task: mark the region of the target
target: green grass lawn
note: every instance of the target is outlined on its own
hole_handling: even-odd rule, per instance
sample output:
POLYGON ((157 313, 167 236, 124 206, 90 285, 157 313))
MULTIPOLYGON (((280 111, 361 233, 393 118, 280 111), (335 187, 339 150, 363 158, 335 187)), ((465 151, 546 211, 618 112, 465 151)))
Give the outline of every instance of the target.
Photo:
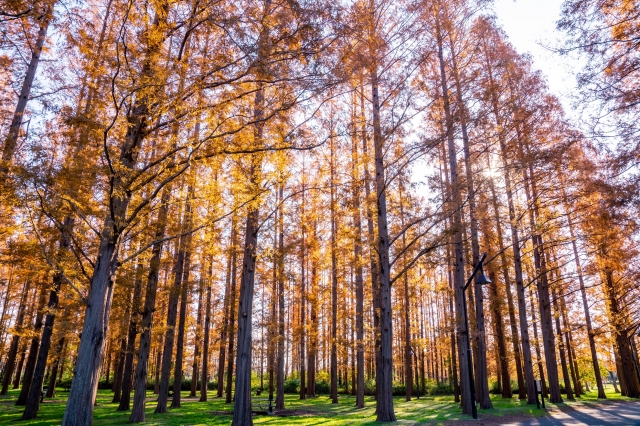
MULTIPOLYGON (((304 415, 288 417, 254 416, 254 424, 285 425, 299 424, 310 425, 376 425, 374 411, 375 401, 371 398, 366 398, 366 408, 358 409, 354 407, 355 397, 340 395, 338 404, 331 404, 327 396, 322 396, 302 401, 295 395, 287 395, 285 405, 288 410, 300 410, 308 413, 304 415)), ((231 421, 231 415, 222 415, 218 412, 232 410, 232 405, 213 397, 213 391, 209 395, 210 402, 201 403, 194 399, 186 399, 187 392, 183 393, 182 409, 170 409, 169 413, 160 415, 153 414, 155 407, 155 397, 149 391, 147 405, 147 425, 228 425, 231 421)), ((443 422, 468 419, 471 417, 462 415, 458 404, 454 402, 452 396, 422 397, 406 403, 402 397, 394 398, 397 424, 439 424, 443 422)), ((56 399, 45 399, 41 407, 38 419, 30 421, 19 421, 22 411, 21 407, 14 406, 18 391, 13 389, 8 395, 0 397, 0 424, 37 425, 57 425, 61 422, 67 394, 60 390, 56 399)), ((480 418, 510 416, 536 417, 544 415, 544 411, 527 405, 517 399, 504 399, 499 396, 493 396, 494 410, 480 410, 480 418)), ((129 413, 115 412, 117 404, 111 404, 112 392, 100 390, 98 396, 98 405, 94 412, 94 425, 119 425, 128 424, 129 413)), ((562 404, 547 404, 547 408, 552 409, 558 407, 597 403, 597 392, 593 391, 574 402, 570 400, 562 404)), ((607 396, 612 400, 629 400, 613 392, 613 387, 607 386, 607 396)))

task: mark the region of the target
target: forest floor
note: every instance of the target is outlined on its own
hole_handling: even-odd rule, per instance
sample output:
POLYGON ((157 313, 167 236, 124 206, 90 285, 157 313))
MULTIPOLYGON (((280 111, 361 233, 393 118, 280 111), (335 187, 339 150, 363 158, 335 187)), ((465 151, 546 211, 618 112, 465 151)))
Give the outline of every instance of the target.
MULTIPOLYGON (((559 425, 554 416, 583 410, 603 408, 610 404, 640 405, 640 404, 624 404, 631 400, 614 393, 612 386, 606 388, 609 399, 605 401, 598 401, 593 391, 576 401, 570 401, 560 404, 547 404, 547 411, 529 406, 517 399, 504 399, 497 395, 492 397, 494 410, 479 410, 479 421, 472 421, 469 416, 462 415, 459 406, 448 396, 424 397, 407 402, 401 397, 393 398, 397 420, 395 424, 410 425, 426 424, 430 425, 445 424, 457 425, 520 424, 559 425)), ((262 425, 375 425, 375 403, 373 398, 366 397, 366 409, 355 409, 355 396, 340 395, 338 404, 330 404, 327 395, 301 401, 294 395, 287 395, 285 401, 286 410, 273 416, 254 416, 254 423, 262 425)), ((231 420, 232 405, 214 397, 213 390, 209 395, 209 403, 200 403, 197 398, 187 398, 188 392, 183 393, 181 409, 171 409, 165 414, 154 415, 156 397, 149 391, 147 403, 147 425, 229 425, 231 420)), ((48 399, 42 404, 38 419, 30 421, 21 421, 22 407, 14 406, 18 390, 10 390, 9 395, 0 397, 0 424, 31 425, 60 425, 68 393, 60 389, 56 398, 48 399)), ((121 425, 128 424, 129 413, 115 412, 117 404, 111 403, 112 393, 102 389, 98 394, 98 405, 94 412, 94 425, 121 425)))

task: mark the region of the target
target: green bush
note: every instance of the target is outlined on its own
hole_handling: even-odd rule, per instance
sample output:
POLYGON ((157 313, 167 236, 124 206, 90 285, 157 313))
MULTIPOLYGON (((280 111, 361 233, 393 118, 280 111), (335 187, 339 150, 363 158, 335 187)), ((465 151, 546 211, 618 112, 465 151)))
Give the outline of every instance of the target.
POLYGON ((316 380, 315 386, 316 394, 330 394, 330 383, 325 379, 321 379, 320 381, 316 380))
POLYGON ((394 383, 392 387, 392 395, 395 396, 402 396, 406 395, 406 387, 404 384, 394 383))
POLYGON ((454 393, 452 383, 438 382, 440 383, 433 383, 428 386, 428 393, 430 396, 447 395, 451 395, 454 393))
POLYGON ((297 394, 299 389, 300 383, 300 379, 291 378, 287 380, 286 380, 284 384, 284 393, 289 394, 297 394))

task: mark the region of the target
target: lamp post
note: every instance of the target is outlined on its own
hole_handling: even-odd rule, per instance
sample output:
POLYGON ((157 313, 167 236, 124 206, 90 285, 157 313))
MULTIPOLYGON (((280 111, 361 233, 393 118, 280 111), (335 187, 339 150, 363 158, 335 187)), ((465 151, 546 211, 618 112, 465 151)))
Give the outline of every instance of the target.
POLYGON ((476 277, 475 282, 478 285, 486 285, 491 284, 491 280, 487 277, 485 275, 483 271, 483 263, 487 254, 484 253, 468 279, 463 289, 463 309, 465 321, 465 329, 462 333, 467 334, 467 357, 471 398, 472 406, 472 415, 473 419, 477 419, 477 411, 475 387, 470 340, 468 316, 467 310, 466 293, 467 288, 469 287, 474 277, 476 277))

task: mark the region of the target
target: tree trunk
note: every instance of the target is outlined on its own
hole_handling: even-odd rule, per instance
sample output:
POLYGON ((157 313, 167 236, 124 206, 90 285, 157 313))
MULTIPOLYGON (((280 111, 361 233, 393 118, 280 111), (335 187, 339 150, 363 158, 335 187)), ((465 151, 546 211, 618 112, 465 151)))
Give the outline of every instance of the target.
POLYGON ((230 240, 229 249, 227 259, 225 285, 223 308, 223 319, 220 333, 219 352, 217 380, 217 397, 220 398, 223 396, 224 388, 224 375, 226 356, 227 332, 228 328, 228 321, 231 308, 229 303, 230 295, 231 269, 231 264, 233 255, 232 244, 233 240, 230 240))
MULTIPOLYGON (((236 366, 236 394, 232 426, 252 426, 251 395, 252 341, 252 318, 256 259, 259 225, 259 210, 257 206, 249 209, 247 216, 242 270, 240 288, 240 300, 238 308, 238 338, 236 366)), ((263 146, 263 126, 262 119, 264 103, 264 92, 260 85, 256 93, 254 108, 254 115, 257 123, 254 127, 254 142, 259 146, 263 146)), ((254 154, 251 158, 250 185, 256 191, 261 183, 261 158, 254 154)), ((262 45, 262 40, 258 43, 262 45)))
MULTIPOLYGON (((94 404, 103 356, 113 295, 114 276, 116 271, 121 232, 125 223, 131 195, 125 188, 127 179, 120 171, 116 171, 110 178, 114 194, 109 201, 111 206, 105 220, 96 262, 87 300, 87 305, 80 343, 77 352, 76 372, 71 387, 62 423, 63 426, 86 425, 91 424, 94 404)), ((129 124, 125 138, 120 150, 119 167, 129 172, 135 168, 140 146, 146 134, 147 120, 151 99, 142 95, 133 106, 127 119, 129 124)), ((168 4, 163 2, 159 6, 149 32, 156 33, 154 37, 146 37, 148 44, 141 72, 142 80, 151 80, 155 77, 152 65, 156 62, 164 39, 164 31, 168 13, 168 4)))
POLYGON ((544 371, 542 360, 542 356, 539 343, 538 334, 537 321, 536 316, 535 305, 531 288, 530 287, 529 292, 531 303, 531 313, 532 321, 534 332, 534 337, 536 353, 537 356, 539 373, 542 384, 542 392, 545 397, 548 397, 548 389, 547 389, 544 371))
MULTIPOLYGON (((315 381, 316 365, 318 334, 318 321, 317 317, 318 295, 318 290, 317 257, 311 253, 311 288, 308 297, 310 304, 310 320, 309 343, 307 370, 307 395, 311 397, 315 397, 315 381)), ((313 241, 313 246, 315 249, 317 242, 317 219, 314 220, 313 241)))
POLYGON ((556 291, 553 288, 552 293, 553 302, 556 331, 558 338, 559 345, 558 346, 564 383, 567 399, 571 400, 575 400, 571 384, 571 380, 567 364, 567 360, 563 338, 563 334, 560 322, 560 310, 556 291))
POLYGON ((611 327, 611 331, 614 338, 615 346, 619 361, 618 366, 618 376, 626 396, 632 398, 640 398, 640 382, 638 376, 628 335, 629 330, 624 327, 627 320, 626 315, 620 310, 614 286, 613 271, 610 267, 605 267, 604 272, 604 282, 605 294, 611 327))
POLYGON ((212 261, 210 262, 209 279, 207 283, 207 291, 205 311, 204 336, 202 362, 201 384, 200 391, 200 402, 207 402, 208 378, 209 345, 210 333, 211 311, 212 286, 210 280, 212 273, 212 261))
POLYGON ((140 313, 143 273, 143 265, 139 262, 136 266, 134 287, 131 305, 131 315, 129 321, 126 348, 124 354, 124 363, 121 381, 122 381, 121 390, 122 394, 120 397, 119 405, 116 411, 128 411, 130 407, 133 371, 133 361, 135 349, 135 343, 138 332, 137 326, 138 324, 138 317, 140 313))
POLYGON ((45 396, 48 398, 55 398, 55 388, 57 380, 57 376, 60 370, 60 365, 63 359, 62 357, 62 353, 64 346, 65 338, 63 337, 58 340, 56 347, 56 358, 53 364, 49 380, 48 385, 47 391, 45 396))
POLYGON ((9 169, 17 146, 19 134, 22 123, 24 112, 30 96, 31 89, 37 69, 45 40, 47 31, 53 12, 53 4, 46 6, 40 17, 40 26, 29 64, 24 79, 14 114, 5 141, 2 153, 2 158, 0 162, 0 188, 3 188, 9 175, 9 169))
POLYGON ((196 319, 196 328, 194 338, 194 351, 192 369, 192 376, 191 391, 189 397, 195 397, 197 393, 198 374, 200 353, 201 344, 200 343, 203 336, 202 326, 203 308, 204 287, 205 283, 204 272, 204 261, 201 265, 201 271, 198 292, 198 305, 196 319))
MULTIPOLYGON (((40 291, 34 327, 34 336, 31 340, 31 343, 22 381, 22 387, 16 403, 17 406, 23 406, 27 404, 27 400, 34 373, 35 368, 38 357, 41 335, 41 331, 43 324, 44 310, 47 299, 47 294, 44 287, 40 291)), ((42 367, 42 378, 43 376, 46 363, 42 367)), ((46 362, 46 353, 45 355, 45 362, 46 362)), ((43 385, 41 381, 40 386, 43 385)), ((48 337, 50 338, 50 333, 48 337)))
MULTIPOLYGON (((145 421, 145 411, 146 389, 148 374, 148 368, 151 345, 151 335, 158 285, 160 265, 163 243, 159 242, 153 245, 152 249, 143 309, 141 313, 140 326, 142 333, 140 337, 137 362, 134 377, 134 401, 131 415, 129 421, 133 423, 145 421)), ((165 235, 171 190, 170 186, 165 188, 162 194, 156 222, 155 241, 160 241, 165 235)), ((159 381, 158 376, 159 366, 156 362, 156 387, 159 381)))
POLYGON ((356 350, 356 404, 357 408, 364 408, 364 388, 365 384, 364 371, 364 293, 363 270, 362 247, 362 230, 360 206, 360 189, 359 162, 356 138, 354 133, 352 143, 352 171, 353 221, 355 230, 354 235, 355 288, 356 304, 356 340, 355 344, 356 350))
POLYGON ((335 186, 334 177, 335 173, 334 166, 334 140, 333 129, 331 129, 330 144, 330 194, 331 246, 331 329, 330 340, 331 344, 330 365, 330 396, 333 405, 338 403, 338 376, 337 353, 337 290, 337 258, 336 235, 335 194, 335 186))
POLYGON ((178 304, 183 288, 183 277, 185 269, 186 252, 183 248, 185 241, 183 236, 180 240, 178 253, 174 269, 174 281, 172 286, 169 291, 168 307, 167 312, 167 331, 165 335, 161 368, 161 375, 159 395, 155 413, 166 413, 169 394, 169 381, 171 373, 171 365, 176 333, 176 325, 178 314, 178 304))
POLYGON ((279 200, 280 200, 278 220, 279 236, 278 243, 279 245, 277 254, 278 264, 278 345, 277 368, 276 409, 284 410, 285 356, 285 299, 284 292, 285 270, 284 235, 284 221, 283 202, 284 198, 283 194, 284 182, 279 182, 279 200))
MULTIPOLYGON (((120 341, 120 347, 118 351, 118 355, 116 361, 116 368, 114 372, 114 379, 112 387, 112 391, 114 394, 112 401, 112 403, 119 403, 121 399, 123 376, 126 353, 126 345, 127 339, 123 337, 120 341)), ((126 311, 125 316, 125 324, 127 319, 129 319, 130 313, 126 311)))
MULTIPOLYGON (((547 367, 550 395, 550 402, 555 403, 559 403, 563 401, 560 393, 555 346, 555 340, 552 323, 551 302, 545 252, 543 241, 538 229, 536 218, 539 218, 538 207, 538 197, 536 188, 536 184, 531 164, 529 164, 529 172, 528 177, 525 169, 523 171, 526 197, 529 205, 534 207, 529 209, 529 214, 532 230, 532 241, 534 249, 534 262, 537 279, 536 278, 540 313, 540 323, 542 334, 545 359, 547 367), (531 195, 529 191, 529 182, 531 186, 531 195)), ((520 132, 517 128, 518 132, 519 145, 522 150, 522 143, 520 143, 520 132)))
POLYGON ((301 213, 301 232, 300 255, 301 279, 300 310, 300 352, 299 356, 300 362, 300 389, 299 396, 301 400, 306 399, 306 388, 305 349, 306 327, 307 327, 306 320, 306 258, 305 221, 305 180, 304 182, 305 175, 304 164, 303 162, 302 176, 301 213))
POLYGON ((507 297, 512 345, 515 360, 518 386, 518 399, 527 399, 527 392, 525 384, 519 340, 513 297, 511 290, 511 284, 507 259, 506 255, 499 209, 496 195, 495 186, 493 179, 489 179, 489 185, 491 192, 497 237, 504 283, 507 297))
MULTIPOLYGON (((236 237, 237 233, 236 229, 235 220, 232 220, 232 225, 230 245, 231 249, 231 267, 230 290, 230 297, 229 310, 230 314, 227 335, 229 337, 228 346, 228 361, 225 396, 225 403, 232 403, 232 392, 234 356, 235 322, 236 307, 237 257, 237 250, 236 237)), ((249 364, 249 369, 251 368, 251 364, 249 364)), ((252 390, 249 386, 249 392, 252 390)))
POLYGON ((598 389, 598 399, 606 399, 603 382, 600 371, 593 329, 587 296, 583 278, 582 270, 575 236, 573 223, 566 197, 566 194, 563 186, 563 198, 570 234, 578 278, 585 318, 587 332, 594 372, 598 389))
MULTIPOLYGON (((47 314, 45 320, 44 329, 42 335, 42 341, 39 349, 31 383, 27 396, 25 409, 21 420, 26 420, 35 419, 38 412, 45 372, 51 341, 55 319, 55 315, 58 303, 58 295, 62 282, 62 275, 60 271, 54 275, 47 305, 47 314)), ((63 249, 68 245, 63 231, 59 249, 63 249)), ((69 226, 69 223, 64 224, 69 226)), ((42 293, 45 293, 44 288, 42 293)))
POLYGON ((452 219, 452 226, 455 261, 454 280, 454 295, 456 306, 456 324, 458 332, 458 357, 459 361, 462 401, 462 410, 464 414, 472 414, 472 396, 469 378, 469 368, 466 355, 463 348, 467 348, 467 343, 470 337, 465 326, 465 319, 463 311, 465 277, 463 252, 462 221, 460 210, 460 189, 458 181, 457 160, 454 139, 453 118, 451 113, 444 59, 439 17, 436 17, 436 26, 438 49, 438 54, 443 105, 445 113, 447 146, 449 157, 449 165, 452 205, 453 212, 452 219))
POLYGON ((191 247, 192 233, 190 231, 192 227, 192 210, 191 201, 194 189, 190 183, 187 194, 185 217, 183 232, 189 232, 181 238, 180 249, 184 253, 183 258, 181 293, 180 312, 178 328, 178 333, 176 349, 176 357, 174 373, 173 397, 172 399, 171 408, 179 408, 180 406, 183 363, 185 327, 186 325, 186 315, 188 307, 188 300, 190 292, 190 284, 189 280, 191 261, 191 247))
POLYGON ((380 290, 380 330, 380 358, 381 364, 379 374, 376 378, 376 387, 378 391, 377 407, 376 412, 378 421, 387 422, 396 420, 393 404, 392 389, 392 376, 393 368, 392 347, 393 343, 392 322, 391 287, 389 249, 389 238, 387 224, 386 185, 384 158, 385 142, 383 138, 380 117, 380 107, 377 64, 373 64, 370 75, 371 81, 375 162, 375 179, 377 200, 378 222, 378 258, 380 290))
POLYGON ((28 294, 30 289, 31 281, 27 279, 22 291, 14 328, 15 328, 16 332, 13 336, 11 342, 10 347, 5 364, 2 385, 2 390, 0 391, 0 395, 7 395, 9 384, 10 386, 13 374, 19 347, 20 339, 19 333, 22 328, 24 320, 28 294))

